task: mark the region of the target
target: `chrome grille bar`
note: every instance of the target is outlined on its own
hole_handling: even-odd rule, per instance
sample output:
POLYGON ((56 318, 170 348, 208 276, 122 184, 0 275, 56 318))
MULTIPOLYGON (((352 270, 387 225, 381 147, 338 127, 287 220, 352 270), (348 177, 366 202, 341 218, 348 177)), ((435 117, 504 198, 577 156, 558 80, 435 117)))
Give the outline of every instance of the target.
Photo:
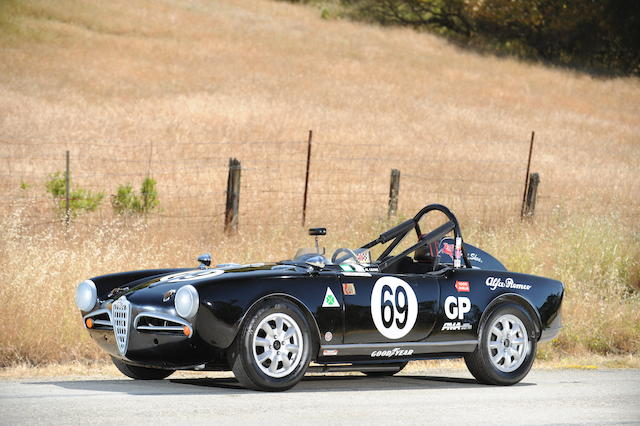
POLYGON ((188 337, 190 338, 193 334, 193 325, 181 318, 157 312, 145 312, 138 314, 133 322, 133 327, 137 330, 141 331, 162 332, 174 332, 183 333, 184 327, 188 327, 189 331, 188 337), (164 325, 141 325, 140 322, 148 318, 152 318, 164 321, 164 325))
POLYGON ((128 342, 130 308, 130 304, 126 297, 122 296, 112 304, 112 317, 114 333, 118 348, 120 354, 125 355, 127 350, 128 342))

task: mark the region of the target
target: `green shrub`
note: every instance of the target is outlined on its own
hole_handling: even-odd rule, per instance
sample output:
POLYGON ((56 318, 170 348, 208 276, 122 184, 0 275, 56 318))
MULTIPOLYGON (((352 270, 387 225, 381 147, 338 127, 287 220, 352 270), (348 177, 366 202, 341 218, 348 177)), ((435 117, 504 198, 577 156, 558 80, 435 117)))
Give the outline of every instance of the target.
POLYGON ((119 185, 116 195, 112 196, 111 204, 115 212, 120 215, 129 214, 133 214, 148 213, 153 210, 159 205, 158 194, 156 188, 156 181, 149 177, 143 179, 139 195, 134 192, 131 184, 119 185))
MULTIPOLYGON (((69 209, 71 217, 75 217, 82 212, 86 212, 95 211, 101 203, 104 197, 104 193, 100 192, 95 192, 81 188, 76 188, 69 191, 69 209)), ((49 179, 45 185, 46 189, 53 197, 58 212, 62 215, 66 215, 66 172, 58 172, 49 175, 49 179)), ((69 176, 69 184, 71 187, 71 176, 69 176)))

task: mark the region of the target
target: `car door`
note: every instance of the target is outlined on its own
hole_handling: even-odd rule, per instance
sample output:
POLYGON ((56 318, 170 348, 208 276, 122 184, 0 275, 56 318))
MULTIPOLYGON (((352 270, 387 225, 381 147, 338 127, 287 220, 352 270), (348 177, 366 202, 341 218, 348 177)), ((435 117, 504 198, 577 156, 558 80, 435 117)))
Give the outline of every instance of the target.
POLYGON ((474 269, 461 268, 452 270, 445 274, 439 276, 440 288, 440 310, 439 319, 435 326, 436 340, 470 340, 477 339, 478 327, 484 310, 492 298, 487 292, 484 281, 487 274, 482 271, 474 269))
POLYGON ((340 276, 344 298, 344 343, 379 343, 420 341, 426 339, 434 327, 437 317, 439 294, 439 286, 436 278, 421 274, 387 274, 376 272, 343 272, 340 276))

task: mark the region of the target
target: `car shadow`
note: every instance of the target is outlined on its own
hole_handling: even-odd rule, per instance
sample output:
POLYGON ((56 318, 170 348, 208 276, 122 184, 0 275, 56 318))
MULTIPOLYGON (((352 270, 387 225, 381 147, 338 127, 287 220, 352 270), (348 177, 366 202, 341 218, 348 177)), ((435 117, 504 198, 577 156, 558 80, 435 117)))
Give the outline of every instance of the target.
MULTIPOLYGON (((205 395, 228 394, 255 392, 244 388, 233 378, 228 377, 218 378, 183 378, 159 380, 130 380, 126 379, 116 380, 47 381, 31 382, 29 384, 48 385, 54 385, 68 390, 124 393, 132 395, 205 395)), ((355 375, 311 375, 304 377, 302 381, 286 392, 298 393, 315 392, 365 392, 369 391, 425 389, 470 389, 487 387, 472 379, 452 377, 409 375, 401 375, 390 377, 371 377, 355 375)), ((535 385, 532 383, 518 383, 516 387, 535 385)))

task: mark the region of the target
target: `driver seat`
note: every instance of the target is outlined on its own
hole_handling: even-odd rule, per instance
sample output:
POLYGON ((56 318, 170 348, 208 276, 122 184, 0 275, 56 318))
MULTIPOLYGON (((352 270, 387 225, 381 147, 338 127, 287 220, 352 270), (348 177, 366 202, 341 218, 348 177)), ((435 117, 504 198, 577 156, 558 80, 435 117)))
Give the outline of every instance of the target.
MULTIPOLYGON (((434 269, 435 264, 438 254, 439 242, 435 242, 419 248, 415 251, 414 256, 415 262, 421 264, 421 269, 430 271, 434 269)), ((419 241, 425 238, 427 236, 424 234, 420 236, 419 241)))

